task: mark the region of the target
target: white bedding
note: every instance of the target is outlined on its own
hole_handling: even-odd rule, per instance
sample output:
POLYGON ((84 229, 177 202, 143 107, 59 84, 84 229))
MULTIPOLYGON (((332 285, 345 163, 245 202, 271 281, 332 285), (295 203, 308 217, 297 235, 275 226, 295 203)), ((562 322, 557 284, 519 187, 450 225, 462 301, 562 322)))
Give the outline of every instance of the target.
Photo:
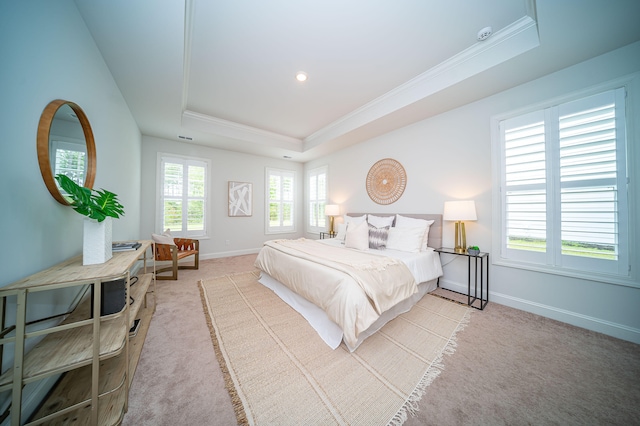
MULTIPOLYGON (((392 250, 369 250, 368 253, 400 260, 408 269, 416 283, 421 283, 417 288, 406 294, 382 313, 377 312, 371 301, 346 273, 317 264, 311 260, 288 255, 266 246, 261 251, 256 261, 256 266, 263 271, 260 282, 272 290, 287 303, 302 314, 328 345, 334 349, 343 341, 351 351, 355 350, 363 340, 382 327, 386 322, 407 311, 425 294, 435 288, 436 280, 442 273, 439 257, 433 250, 415 253, 410 253, 392 250), (318 294, 327 290, 330 296, 318 294)), ((335 239, 318 240, 324 247, 341 246, 340 250, 346 250, 339 240, 335 239)))
MULTIPOLYGON (((400 260, 407 266, 413 275, 417 283, 422 283, 436 279, 443 274, 441 266, 440 258, 433 248, 428 247, 426 251, 418 252, 414 253, 388 249, 384 250, 375 250, 371 249, 366 252, 368 253, 381 256, 385 256, 400 260)), ((319 240, 317 241, 323 244, 339 247, 344 247, 344 242, 334 238, 319 240)))

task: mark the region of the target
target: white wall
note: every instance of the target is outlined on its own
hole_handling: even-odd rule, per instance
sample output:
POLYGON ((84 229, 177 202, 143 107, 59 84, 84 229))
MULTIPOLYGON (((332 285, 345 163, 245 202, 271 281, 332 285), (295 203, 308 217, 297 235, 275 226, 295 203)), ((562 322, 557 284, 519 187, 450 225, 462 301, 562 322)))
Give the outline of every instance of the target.
MULTIPOLYGON (((330 201, 341 205, 341 213, 360 212, 441 213, 445 200, 472 199, 476 202, 478 222, 467 222, 467 244, 478 244, 483 251, 496 252, 497 248, 492 246, 492 181, 490 120, 492 116, 528 106, 640 71, 640 42, 493 96, 395 131, 306 164, 306 170, 325 164, 329 165, 329 187, 330 201), (398 160, 406 169, 408 181, 404 194, 396 203, 386 206, 377 205, 369 199, 365 189, 365 178, 370 167, 377 161, 388 156, 398 160)), ((640 304, 640 285, 635 272, 637 287, 616 285, 492 265, 490 271, 491 303, 501 303, 640 343, 640 316, 637 308, 640 304)), ((640 126, 640 94, 636 89, 637 98, 629 111, 629 132, 631 188, 639 188, 640 178, 637 173, 640 160, 640 151, 636 148, 640 126)), ((466 287, 466 260, 460 257, 445 266, 444 285, 460 290, 466 287)), ((632 229, 632 264, 637 269, 640 237, 638 227, 632 229)), ((445 221, 443 238, 445 246, 453 246, 453 225, 445 221)), ((637 196, 631 200, 632 218, 638 215, 637 196)))
POLYGON ((297 229, 295 233, 265 235, 265 168, 269 167, 296 171, 299 184, 296 192, 299 200, 303 199, 303 167, 301 163, 221 150, 194 144, 180 143, 148 136, 144 136, 142 146, 142 183, 141 234, 142 238, 151 238, 151 233, 160 233, 162 225, 156 223, 156 176, 158 160, 158 153, 167 153, 211 160, 211 171, 209 181, 209 212, 207 219, 209 226, 209 238, 199 238, 200 244, 201 259, 230 256, 251 253, 257 253, 265 241, 277 238, 296 238, 302 235, 302 202, 298 204, 297 229), (253 213, 251 217, 228 217, 228 181, 249 182, 253 184, 253 213))
POLYGON ((95 185, 116 193, 125 207, 126 217, 114 221, 113 239, 137 238, 139 233, 140 153, 141 136, 125 102, 72 0, 50 1, 31 0, 27 2, 0 2, 0 84, 3 101, 0 105, 0 126, 2 130, 0 164, 1 193, 0 227, 5 243, 0 260, 0 287, 80 253, 82 246, 82 216, 55 201, 45 187, 38 167, 36 149, 36 132, 41 113, 50 101, 58 98, 75 102, 83 109, 92 126, 97 150, 97 172, 95 185))
MULTIPOLYGON (((95 187, 104 188, 116 193, 125 208, 125 217, 114 221, 113 239, 131 239, 139 237, 140 199, 140 159, 141 135, 133 118, 101 55, 72 0, 0 1, 0 91, 3 100, 0 106, 1 151, 0 160, 0 206, 0 232, 4 241, 0 263, 0 286, 4 286, 82 252, 83 216, 54 200, 45 187, 37 162, 36 136, 39 119, 44 108, 51 100, 64 99, 77 103, 89 118, 94 135, 97 154, 97 171, 95 187)), ((75 293, 68 291, 39 293, 29 296, 28 320, 43 318, 67 311, 75 293)), ((34 409, 56 377, 27 385, 24 390, 24 407, 27 413, 34 409)), ((11 394, 6 392, 0 395, 0 411, 4 410, 11 394)), ((7 324, 12 324, 11 315, 15 302, 10 299, 7 306, 7 324)), ((11 347, 7 347, 4 354, 4 368, 12 361, 11 347)))

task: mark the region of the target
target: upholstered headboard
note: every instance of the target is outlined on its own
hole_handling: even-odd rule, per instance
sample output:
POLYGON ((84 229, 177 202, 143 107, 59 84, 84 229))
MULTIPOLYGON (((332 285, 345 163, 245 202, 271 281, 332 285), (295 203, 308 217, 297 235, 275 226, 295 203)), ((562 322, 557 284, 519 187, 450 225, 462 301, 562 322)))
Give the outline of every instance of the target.
MULTIPOLYGON (((404 216, 419 219, 430 220, 434 220, 434 223, 430 226, 428 240, 428 246, 434 248, 438 248, 442 247, 442 214, 408 214, 400 213, 401 216, 404 216)), ((396 215, 396 213, 347 213, 347 216, 357 217, 366 214, 371 214, 375 216, 387 217, 396 215)))

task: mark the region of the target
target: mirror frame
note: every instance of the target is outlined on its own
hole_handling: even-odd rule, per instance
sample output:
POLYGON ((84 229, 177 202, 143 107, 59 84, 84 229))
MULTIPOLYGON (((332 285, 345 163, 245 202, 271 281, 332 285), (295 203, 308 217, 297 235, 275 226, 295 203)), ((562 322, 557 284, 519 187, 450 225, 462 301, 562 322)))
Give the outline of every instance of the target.
POLYGON ((96 172, 96 151, 94 138, 90 124, 83 110, 75 103, 61 99, 57 99, 49 103, 43 110, 39 123, 37 133, 37 149, 38 161, 41 174, 47 188, 55 200, 64 205, 71 205, 62 195, 54 178, 50 160, 50 143, 49 139, 51 126, 55 115, 59 108, 64 105, 68 105, 75 113, 82 127, 84 133, 87 155, 87 168, 84 181, 84 187, 92 189, 94 183, 96 172))

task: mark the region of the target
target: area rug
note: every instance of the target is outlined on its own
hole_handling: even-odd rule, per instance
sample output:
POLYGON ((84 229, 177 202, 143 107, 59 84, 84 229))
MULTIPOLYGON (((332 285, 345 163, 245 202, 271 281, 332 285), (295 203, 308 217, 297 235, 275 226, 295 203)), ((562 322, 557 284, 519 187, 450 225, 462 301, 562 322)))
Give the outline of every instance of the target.
POLYGON ((215 348, 240 424, 259 425, 373 425, 402 424, 425 393, 426 388, 443 370, 443 355, 451 355, 455 350, 455 335, 469 322, 470 308, 428 294, 408 312, 391 321, 351 354, 344 344, 332 351, 300 315, 270 290, 258 282, 258 272, 247 272, 199 282, 203 304, 215 348))

